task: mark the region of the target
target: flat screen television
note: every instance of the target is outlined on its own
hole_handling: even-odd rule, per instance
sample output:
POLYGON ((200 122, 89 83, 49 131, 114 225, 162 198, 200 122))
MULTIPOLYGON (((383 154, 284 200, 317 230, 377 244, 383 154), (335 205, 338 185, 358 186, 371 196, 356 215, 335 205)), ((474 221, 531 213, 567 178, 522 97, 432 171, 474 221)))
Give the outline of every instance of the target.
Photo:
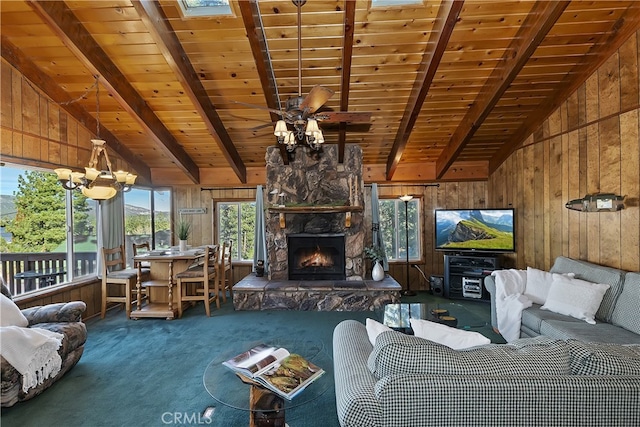
POLYGON ((501 209, 435 209, 435 249, 442 251, 453 251, 460 252, 471 251, 495 253, 500 252, 515 252, 514 217, 514 209, 509 208, 501 209))

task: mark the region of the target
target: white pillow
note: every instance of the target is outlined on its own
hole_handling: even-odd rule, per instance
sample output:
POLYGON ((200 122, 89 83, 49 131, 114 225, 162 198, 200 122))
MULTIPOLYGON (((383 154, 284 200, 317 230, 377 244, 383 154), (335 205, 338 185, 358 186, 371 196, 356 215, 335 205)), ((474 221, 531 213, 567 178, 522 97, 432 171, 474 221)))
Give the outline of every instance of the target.
POLYGON ((550 289, 553 278, 553 274, 545 271, 530 267, 527 267, 526 276, 526 285, 524 295, 528 297, 532 302, 541 305, 545 303, 550 289))
POLYGON ((481 345, 489 344, 491 341, 479 333, 470 331, 466 331, 450 327, 449 326, 425 320, 411 318, 410 323, 416 337, 426 339, 444 345, 453 349, 458 350, 481 345))
POLYGON ((378 335, 383 332, 392 330, 391 328, 381 323, 367 317, 366 322, 366 328, 369 340, 373 346, 375 345, 375 341, 378 335))
POLYGON ((545 304, 540 308, 542 309, 569 316, 585 321, 591 324, 595 324, 595 315, 601 303, 605 293, 611 285, 594 283, 557 274, 554 274, 553 280, 545 304))
POLYGON ((0 294, 0 326, 11 326, 28 327, 28 321, 14 302, 3 294, 0 294))

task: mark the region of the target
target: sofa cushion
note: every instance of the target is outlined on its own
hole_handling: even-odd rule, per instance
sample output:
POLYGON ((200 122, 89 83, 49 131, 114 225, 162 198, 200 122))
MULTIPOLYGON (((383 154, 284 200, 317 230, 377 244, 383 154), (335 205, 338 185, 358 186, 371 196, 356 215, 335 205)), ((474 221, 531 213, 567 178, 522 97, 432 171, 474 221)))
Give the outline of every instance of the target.
POLYGON ((626 329, 640 335, 640 317, 639 313, 640 301, 640 273, 634 272, 630 272, 625 275, 623 288, 614 308, 611 318, 611 323, 626 329))
POLYGON ((566 315, 583 320, 591 324, 595 324, 595 315, 602 302, 605 292, 609 289, 610 285, 606 284, 593 283, 578 279, 571 278, 558 274, 554 274, 551 286, 545 303, 540 309, 547 310, 566 315))
POLYGON ((507 345, 494 344, 462 350, 454 350, 440 344, 413 336, 409 336, 395 331, 380 333, 368 360, 369 370, 378 378, 399 374, 475 375, 481 374, 494 375, 541 375, 548 376, 564 375, 569 373, 569 351, 565 342, 542 337, 515 340, 507 345))
POLYGON ((634 333, 609 323, 602 322, 598 322, 594 325, 588 324, 582 321, 569 317, 565 316, 564 320, 554 319, 546 319, 541 322, 541 327, 540 334, 556 339, 576 339, 587 342, 594 342, 624 344, 640 344, 640 335, 634 333))
POLYGON ((13 326, 24 327, 28 326, 28 321, 17 305, 9 298, 3 294, 0 294, 0 326, 4 327, 7 326, 13 326))
POLYGON ((130 269, 115 270, 108 272, 107 277, 107 278, 118 279, 136 279, 138 273, 137 269, 132 268, 130 269))
POLYGON ((374 345, 376 340, 377 336, 383 332, 389 331, 393 330, 391 328, 381 323, 367 317, 365 324, 368 338, 372 345, 374 345))
POLYGON ((528 297, 533 303, 540 304, 545 304, 553 278, 553 273, 551 273, 531 267, 527 267, 526 274, 526 285, 524 295, 528 297))
POLYGON ((640 375, 640 345, 625 345, 598 343, 587 343, 576 340, 568 340, 571 358, 571 373, 575 375, 640 375))
POLYGON ((618 269, 602 266, 585 261, 575 260, 563 256, 559 256, 550 270, 553 273, 575 273, 576 278, 596 283, 608 284, 610 287, 605 294, 602 302, 596 314, 596 319, 603 321, 610 321, 613 309, 617 299, 622 290, 624 276, 624 272, 618 269))
POLYGON ((415 319, 411 318, 410 323, 415 336, 435 342, 457 350, 482 345, 490 344, 491 341, 478 332, 468 331, 458 329, 442 324, 421 319, 415 319))

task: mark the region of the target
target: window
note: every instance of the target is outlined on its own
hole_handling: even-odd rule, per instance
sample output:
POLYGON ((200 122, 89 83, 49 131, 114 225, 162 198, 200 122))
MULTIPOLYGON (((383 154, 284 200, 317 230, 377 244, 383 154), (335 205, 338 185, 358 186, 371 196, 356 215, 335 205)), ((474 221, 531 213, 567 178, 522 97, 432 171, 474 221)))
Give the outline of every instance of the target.
POLYGON ((242 201, 238 202, 216 202, 218 243, 220 244, 224 241, 233 241, 232 252, 232 259, 242 261, 252 261, 254 253, 255 225, 255 201, 242 201))
MULTIPOLYGON (((398 199, 380 199, 380 229, 382 232, 387 258, 391 261, 406 261, 406 256, 405 209, 405 203, 398 199)), ((420 208, 419 199, 413 198, 407 205, 409 221, 408 222, 408 235, 409 257, 410 261, 419 261, 421 257, 421 241, 420 208)))
POLYGON ((165 249, 170 247, 171 241, 170 209, 171 203, 171 190, 135 188, 130 191, 124 193, 125 214, 125 250, 130 265, 132 260, 132 245, 148 241, 152 249, 165 249))
POLYGON ((6 165, 1 168, 0 249, 2 253, 1 274, 13 294, 17 295, 75 279, 82 276, 95 274, 97 249, 96 226, 97 202, 87 198, 78 191, 67 191, 58 183, 56 174, 49 171, 6 165))
POLYGON ((230 15, 232 12, 229 4, 229 0, 179 0, 178 3, 184 16, 189 16, 193 17, 202 16, 207 16, 230 15))
POLYGON ((408 6, 411 5, 422 5, 424 0, 371 0, 371 8, 382 7, 408 6))

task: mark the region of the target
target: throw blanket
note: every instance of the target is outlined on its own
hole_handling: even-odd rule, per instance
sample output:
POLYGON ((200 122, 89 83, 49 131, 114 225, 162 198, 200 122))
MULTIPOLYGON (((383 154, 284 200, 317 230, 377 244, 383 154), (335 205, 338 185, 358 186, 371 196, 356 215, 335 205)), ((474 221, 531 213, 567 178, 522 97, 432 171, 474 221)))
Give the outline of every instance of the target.
POLYGON ((508 343, 520 337, 520 332, 522 311, 533 304, 524 294, 526 283, 526 270, 507 269, 509 270, 497 270, 491 273, 495 278, 496 291, 495 300, 498 329, 500 333, 508 343))
POLYGON ((31 388, 41 384, 45 379, 57 375, 61 368, 62 360, 58 352, 63 338, 62 334, 39 328, 27 328, 15 326, 0 327, 1 355, 23 376, 22 383, 22 389, 25 393, 31 388))

